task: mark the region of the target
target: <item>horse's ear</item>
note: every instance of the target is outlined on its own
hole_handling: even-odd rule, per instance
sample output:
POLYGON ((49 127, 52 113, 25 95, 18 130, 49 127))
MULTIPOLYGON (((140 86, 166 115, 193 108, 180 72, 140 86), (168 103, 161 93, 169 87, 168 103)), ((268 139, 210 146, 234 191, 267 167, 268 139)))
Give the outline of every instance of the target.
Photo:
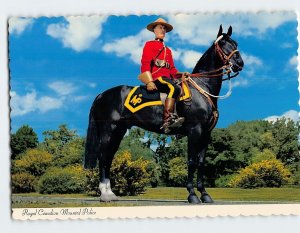
POLYGON ((217 38, 222 35, 223 32, 222 23, 219 28, 219 32, 218 33, 217 38))
POLYGON ((230 26, 228 30, 227 35, 230 37, 232 34, 232 26, 230 26))

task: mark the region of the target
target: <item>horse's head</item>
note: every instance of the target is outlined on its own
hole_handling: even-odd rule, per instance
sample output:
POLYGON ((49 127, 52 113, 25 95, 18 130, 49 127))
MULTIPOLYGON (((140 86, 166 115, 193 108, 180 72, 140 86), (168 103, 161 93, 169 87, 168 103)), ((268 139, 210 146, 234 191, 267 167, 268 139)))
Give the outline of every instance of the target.
POLYGON ((223 33, 223 29, 221 24, 219 30, 215 44, 216 52, 217 52, 224 65, 229 65, 234 73, 242 70, 244 63, 242 58, 237 48, 238 44, 231 38, 232 32, 232 27, 230 26, 227 32, 228 33, 223 33))

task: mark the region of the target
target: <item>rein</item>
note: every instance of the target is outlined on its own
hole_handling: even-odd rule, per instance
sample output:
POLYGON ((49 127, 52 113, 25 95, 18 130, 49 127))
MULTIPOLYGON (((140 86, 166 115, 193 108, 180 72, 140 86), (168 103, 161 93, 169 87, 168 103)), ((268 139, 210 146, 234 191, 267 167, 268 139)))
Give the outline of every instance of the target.
POLYGON ((232 88, 231 79, 235 77, 240 73, 238 72, 231 76, 232 68, 231 70, 232 64, 229 59, 238 51, 237 49, 233 50, 228 56, 225 54, 221 48, 218 43, 223 37, 223 35, 222 35, 218 37, 214 43, 216 52, 218 54, 224 65, 221 67, 215 70, 204 72, 192 74, 187 75, 190 77, 186 78, 186 80, 192 84, 197 90, 203 94, 204 93, 209 96, 216 98, 224 99, 229 97, 230 96, 232 92, 232 88), (192 79, 190 78, 213 78, 222 76, 227 74, 227 78, 221 80, 224 81, 229 80, 229 89, 227 93, 225 95, 221 96, 217 96, 213 95, 206 91, 202 88, 192 79), (223 71, 221 73, 215 74, 215 73, 219 71, 223 71))
POLYGON ((206 97, 208 101, 211 105, 212 107, 212 111, 213 115, 211 119, 211 124, 209 128, 209 132, 210 131, 214 128, 217 123, 219 117, 219 113, 217 108, 211 98, 211 97, 216 98, 223 99, 227 98, 231 95, 232 91, 232 86, 231 79, 235 77, 240 73, 238 72, 231 76, 232 69, 232 63, 230 62, 230 58, 238 51, 237 49, 232 51, 228 56, 225 54, 221 48, 218 43, 223 37, 223 35, 222 35, 218 37, 214 43, 216 52, 219 56, 223 63, 223 66, 215 70, 204 72, 192 74, 188 74, 187 77, 183 72, 182 77, 183 82, 188 82, 197 90, 206 97), (197 84, 192 78, 213 78, 222 76, 227 74, 227 78, 221 80, 224 81, 229 80, 229 89, 227 93, 225 95, 221 96, 216 96, 206 91, 197 84), (221 71, 223 72, 216 74, 214 73, 221 71))

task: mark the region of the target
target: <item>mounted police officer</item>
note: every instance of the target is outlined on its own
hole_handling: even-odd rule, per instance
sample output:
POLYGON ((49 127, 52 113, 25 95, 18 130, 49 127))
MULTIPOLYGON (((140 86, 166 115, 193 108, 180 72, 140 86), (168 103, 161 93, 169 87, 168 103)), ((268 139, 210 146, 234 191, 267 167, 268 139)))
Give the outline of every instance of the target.
POLYGON ((166 93, 167 97, 165 102, 164 109, 163 121, 164 121, 162 128, 166 134, 167 133, 170 132, 170 128, 179 127, 183 123, 184 119, 183 117, 178 117, 178 115, 174 113, 174 107, 176 99, 180 96, 181 88, 174 83, 173 79, 175 79, 177 74, 180 72, 175 68, 171 50, 165 46, 164 42, 165 34, 173 29, 173 26, 167 23, 164 19, 160 18, 155 21, 147 25, 147 29, 155 34, 155 39, 145 43, 141 60, 141 74, 139 77, 140 80, 146 84, 148 91, 158 90, 159 92, 166 93))

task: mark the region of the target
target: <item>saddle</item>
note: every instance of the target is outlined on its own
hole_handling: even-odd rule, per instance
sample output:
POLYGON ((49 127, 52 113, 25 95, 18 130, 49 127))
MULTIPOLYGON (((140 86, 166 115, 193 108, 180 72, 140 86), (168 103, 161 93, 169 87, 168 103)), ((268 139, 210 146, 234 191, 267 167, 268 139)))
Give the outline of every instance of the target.
MULTIPOLYGON (((146 86, 142 85, 143 86, 136 86, 131 90, 126 98, 124 105, 130 112, 134 113, 146 107, 151 106, 160 105, 164 105, 165 99, 167 98, 167 94, 163 93, 161 93, 158 91, 150 91, 152 92, 147 91, 147 90, 146 86)), ((178 101, 182 101, 189 102, 191 99, 191 93, 188 86, 186 82, 181 82, 181 93, 180 97, 178 101)))

